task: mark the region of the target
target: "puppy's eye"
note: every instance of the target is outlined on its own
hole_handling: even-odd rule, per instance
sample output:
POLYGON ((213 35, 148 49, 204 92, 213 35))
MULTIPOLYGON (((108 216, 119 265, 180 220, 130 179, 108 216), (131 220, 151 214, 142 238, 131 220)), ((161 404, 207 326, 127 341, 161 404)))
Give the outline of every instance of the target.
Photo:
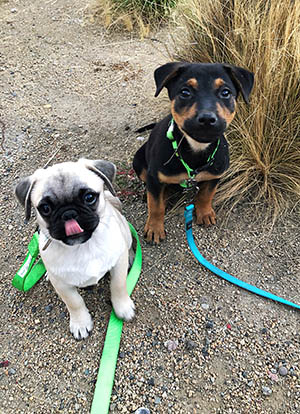
POLYGON ((226 99, 230 98, 232 94, 230 90, 228 88, 224 88, 220 93, 221 98, 225 98, 226 99))
POLYGON ((88 192, 84 194, 83 199, 86 204, 91 205, 95 204, 95 203, 97 200, 97 196, 96 194, 91 192, 88 192))
POLYGON ((179 94, 180 98, 185 99, 186 99, 190 98, 191 94, 190 90, 187 88, 182 88, 179 94))
POLYGON ((52 210, 50 205, 46 203, 42 203, 44 204, 41 204, 38 208, 39 211, 42 215, 47 217, 48 216, 51 214, 52 210))

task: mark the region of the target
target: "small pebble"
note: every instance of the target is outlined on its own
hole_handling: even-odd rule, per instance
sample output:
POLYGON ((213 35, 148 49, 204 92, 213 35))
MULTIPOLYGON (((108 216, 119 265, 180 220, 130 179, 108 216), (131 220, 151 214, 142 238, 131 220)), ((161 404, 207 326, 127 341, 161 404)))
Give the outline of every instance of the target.
POLYGON ((282 376, 286 376, 288 373, 288 371, 286 367, 284 366, 280 366, 279 369, 279 374, 282 376))
POLYGON ((150 414, 150 410, 148 408, 142 407, 140 408, 139 408, 136 410, 134 414, 150 414))
POLYGON ((8 371, 8 375, 12 375, 16 374, 16 370, 14 368, 10 368, 8 371))
POLYGON ((160 404, 161 400, 161 398, 160 397, 156 397, 154 403, 156 404, 160 404))
POLYGON ((178 345, 178 341, 176 339, 175 341, 171 340, 167 340, 164 344, 164 345, 170 352, 175 350, 176 349, 178 345))
POLYGON ((262 393, 267 396, 271 395, 272 394, 272 390, 268 387, 267 386, 263 386, 262 389, 262 393))
POLYGON ((206 328, 209 329, 213 329, 214 325, 212 321, 208 321, 206 324, 206 328))
POLYGON ((188 340, 185 342, 185 346, 187 350, 192 350, 197 347, 197 345, 194 341, 188 340))
POLYGON ((209 304, 205 303, 202 303, 201 305, 202 309, 207 310, 209 309, 209 304))
POLYGON ((204 357, 208 357, 209 355, 207 347, 203 347, 201 351, 204 357))
POLYGON ((64 319, 66 317, 66 313, 64 311, 60 313, 59 316, 60 319, 64 319))
POLYGON ((51 312, 53 308, 53 306, 54 305, 50 304, 46 306, 45 307, 45 311, 47 312, 51 312))
POLYGON ((278 375, 275 373, 269 372, 269 376, 271 380, 277 382, 278 380, 278 375))
POLYGON ((148 384, 152 386, 154 386, 155 385, 154 378, 150 378, 148 381, 148 384))

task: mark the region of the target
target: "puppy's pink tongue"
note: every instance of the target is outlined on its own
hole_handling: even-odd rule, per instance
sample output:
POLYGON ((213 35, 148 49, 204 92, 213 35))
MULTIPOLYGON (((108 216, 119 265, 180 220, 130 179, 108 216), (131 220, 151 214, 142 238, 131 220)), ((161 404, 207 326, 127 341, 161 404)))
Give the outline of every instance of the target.
POLYGON ((83 232, 83 230, 75 219, 72 219, 65 222, 65 230, 66 236, 69 236, 81 233, 83 232))

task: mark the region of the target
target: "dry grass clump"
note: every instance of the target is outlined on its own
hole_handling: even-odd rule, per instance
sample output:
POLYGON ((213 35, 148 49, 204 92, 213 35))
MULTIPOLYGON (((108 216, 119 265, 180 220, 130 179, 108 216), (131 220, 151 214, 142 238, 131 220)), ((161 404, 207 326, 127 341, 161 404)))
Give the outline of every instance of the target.
POLYGON ((177 0, 95 0, 91 6, 92 14, 92 19, 100 19, 107 28, 119 28, 120 26, 128 31, 132 31, 137 29, 142 37, 148 36, 152 27, 156 27, 163 22, 166 21, 171 12, 176 7, 177 0))
POLYGON ((291 0, 278 1, 274 0, 181 0, 179 15, 188 39, 178 47, 178 54, 183 60, 203 62, 227 62, 250 69, 255 73, 255 83, 250 105, 240 104, 234 121, 227 136, 231 145, 231 167, 216 200, 218 203, 230 201, 231 205, 249 197, 257 207, 262 202, 271 208, 273 219, 291 207, 299 209, 300 191, 300 2, 291 0))

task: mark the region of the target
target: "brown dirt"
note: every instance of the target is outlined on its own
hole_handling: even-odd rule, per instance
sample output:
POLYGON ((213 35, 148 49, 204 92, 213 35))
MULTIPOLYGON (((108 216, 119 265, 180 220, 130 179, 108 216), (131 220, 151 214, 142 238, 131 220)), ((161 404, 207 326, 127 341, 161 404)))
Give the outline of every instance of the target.
MULTIPOLYGON (((109 302, 108 280, 102 280, 97 288, 83 294, 95 321, 94 331, 86 341, 76 342, 68 331, 68 321, 65 308, 47 281, 43 280, 28 293, 17 292, 11 285, 12 277, 25 256, 26 246, 35 227, 34 221, 25 227, 22 209, 18 206, 13 194, 13 187, 19 178, 46 164, 81 157, 110 159, 116 163, 120 172, 129 171, 134 153, 143 141, 133 132, 136 128, 160 118, 167 112, 168 105, 165 97, 154 98, 153 69, 168 61, 169 35, 167 30, 143 41, 125 34, 109 34, 86 18, 85 3, 78 0, 46 1, 0 1, 0 80, 1 84, 0 129, 4 137, 1 165, 1 273, 0 278, 1 308, 1 361, 8 361, 8 366, 0 366, 0 412, 4 414, 89 413, 99 362, 111 306, 109 302)), ((251 414, 296 413, 300 411, 300 386, 299 315, 296 311, 245 292, 221 280, 204 269, 195 261, 185 242, 182 210, 168 213, 166 221, 167 241, 158 247, 148 246, 142 239, 143 257, 143 272, 133 296, 137 307, 137 316, 134 322, 124 326, 110 413, 130 413, 143 406, 152 413, 251 414), (282 367, 287 368, 287 375, 280 375, 282 367)), ((256 222, 252 206, 245 203, 234 210, 228 219, 224 210, 219 214, 217 226, 207 229, 195 226, 194 233, 201 252, 213 263, 244 280, 300 304, 299 220, 294 213, 270 230, 256 222)), ((142 186, 131 174, 118 175, 118 187, 126 216, 142 235, 146 212, 142 186)))

